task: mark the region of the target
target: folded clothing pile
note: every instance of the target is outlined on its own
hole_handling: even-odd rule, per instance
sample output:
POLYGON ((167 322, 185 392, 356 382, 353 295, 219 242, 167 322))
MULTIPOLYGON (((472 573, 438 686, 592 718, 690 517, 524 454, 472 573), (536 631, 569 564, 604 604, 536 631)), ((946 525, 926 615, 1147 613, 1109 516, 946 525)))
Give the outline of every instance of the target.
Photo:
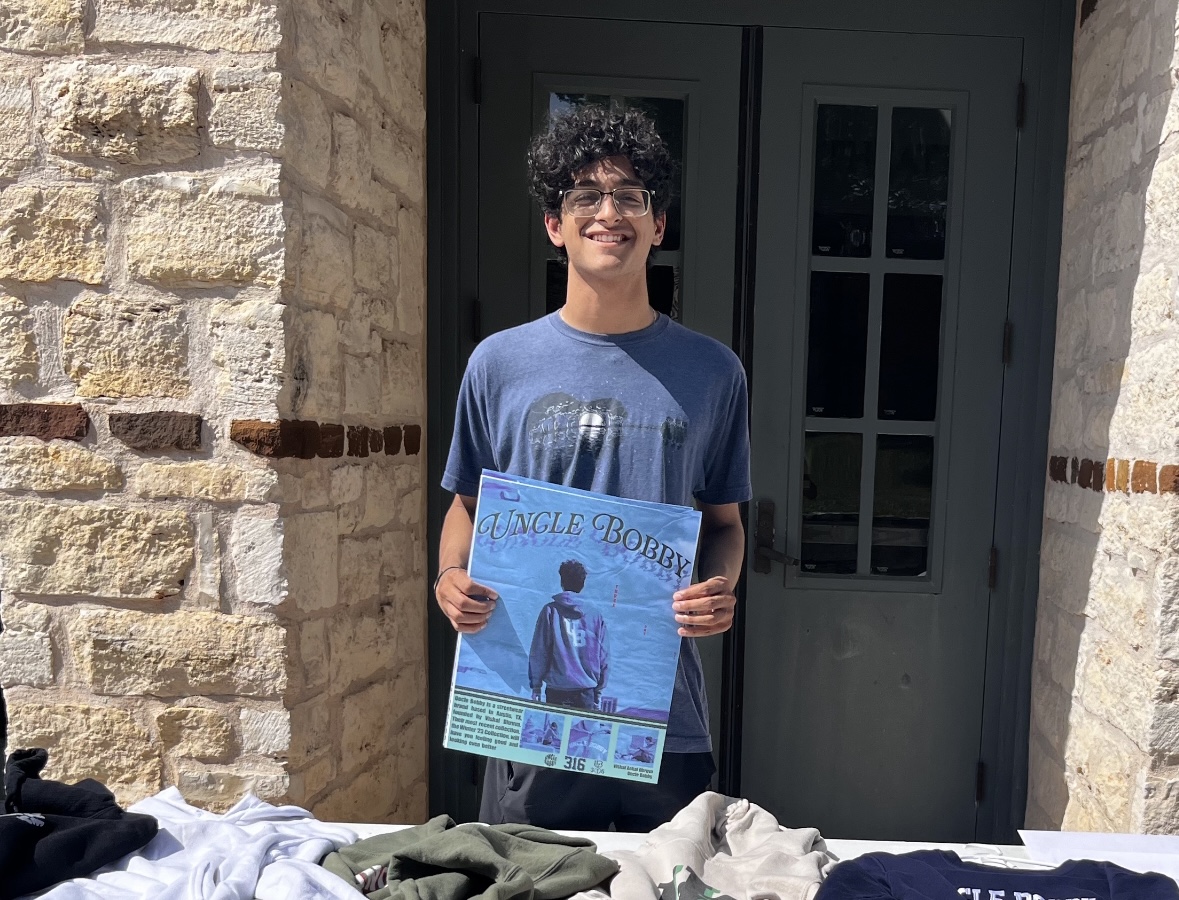
POLYGON ((374 836, 326 856, 323 866, 375 900, 558 900, 599 885, 618 871, 618 864, 596 853, 592 842, 529 825, 509 824, 492 826, 473 824, 457 826, 449 816, 441 815, 420 826, 374 836))
POLYGON ((4 814, 0 815, 0 900, 39 890, 70 878, 86 875, 146 845, 157 834, 157 823, 153 816, 123 812, 106 786, 90 778, 71 785, 39 778, 49 758, 44 749, 20 749, 11 754, 4 769, 4 814))

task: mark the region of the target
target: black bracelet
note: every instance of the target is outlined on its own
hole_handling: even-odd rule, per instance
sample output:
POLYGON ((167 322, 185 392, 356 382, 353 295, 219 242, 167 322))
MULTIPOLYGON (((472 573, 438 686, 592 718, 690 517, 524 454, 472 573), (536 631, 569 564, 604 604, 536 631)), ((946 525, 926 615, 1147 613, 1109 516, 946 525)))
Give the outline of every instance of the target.
POLYGON ((445 568, 440 571, 437 576, 433 586, 433 591, 436 593, 442 577, 447 572, 456 569, 460 569, 465 571, 465 567, 460 565, 453 565, 445 568))

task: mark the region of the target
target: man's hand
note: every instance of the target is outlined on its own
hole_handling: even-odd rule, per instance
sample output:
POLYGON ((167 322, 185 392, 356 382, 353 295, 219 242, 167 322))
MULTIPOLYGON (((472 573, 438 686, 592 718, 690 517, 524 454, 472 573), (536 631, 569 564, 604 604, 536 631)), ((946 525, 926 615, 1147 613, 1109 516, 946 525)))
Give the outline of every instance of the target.
POLYGON ((722 633, 732 626, 736 601, 731 582, 725 576, 716 576, 672 594, 676 622, 680 624, 678 631, 680 636, 696 638, 722 633))
POLYGON ((498 595, 493 589, 474 582, 463 568, 451 568, 443 573, 438 583, 435 593, 438 604, 457 632, 468 634, 476 633, 484 628, 495 608, 498 595))
POLYGON ((538 688, 531 691, 531 697, 532 701, 537 702, 541 702, 541 692, 538 688))

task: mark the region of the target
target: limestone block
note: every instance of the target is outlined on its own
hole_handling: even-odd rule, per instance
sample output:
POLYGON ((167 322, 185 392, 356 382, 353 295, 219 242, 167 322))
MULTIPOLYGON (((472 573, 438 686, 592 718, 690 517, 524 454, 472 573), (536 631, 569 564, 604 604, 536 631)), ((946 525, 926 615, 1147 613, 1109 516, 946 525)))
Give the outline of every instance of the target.
POLYGON ((228 544, 228 553, 233 571, 237 599, 242 602, 277 606, 288 597, 288 584, 283 566, 283 535, 281 523, 276 519, 254 515, 244 512, 234 517, 228 544))
POLYGON ((1155 632, 1158 637, 1158 656, 1166 660, 1179 660, 1179 556, 1169 556, 1157 565, 1154 576, 1153 593, 1157 618, 1155 632))
POLYGON ((396 719, 388 714, 393 700, 391 681, 379 681, 344 699, 342 706, 342 722, 340 766, 343 771, 351 771, 371 761, 375 756, 384 754, 392 743, 393 734, 390 727, 396 719))
POLYGON ((419 137, 424 134, 425 126, 424 73, 425 58, 424 19, 418 4, 398 3, 394 28, 382 33, 382 51, 385 63, 385 73, 391 88, 383 97, 401 123, 410 129, 411 133, 419 137))
POLYGON ((360 466, 344 465, 331 470, 331 478, 330 497, 332 505, 341 505, 357 501, 364 495, 364 468, 360 466))
POLYGON ((387 619, 392 634, 396 635, 395 657, 394 665, 424 665, 426 658, 427 603, 433 599, 427 600, 427 594, 421 583, 415 581, 398 584, 392 588, 386 601, 388 610, 387 619))
POLYGON ((398 213, 399 259, 399 285, 397 309, 399 326, 405 334, 416 335, 421 334, 425 305, 425 254, 424 223, 422 215, 411 210, 402 208, 398 213))
MULTIPOLYGON (((33 96, 28 78, 21 71, 11 71, 0 74, 0 177, 6 178, 15 176, 30 164, 34 156, 32 123, 33 109, 33 96)), ((3 29, 4 7, 0 4, 0 33, 3 29)))
POLYGON ((299 37, 294 46, 296 64, 309 82, 327 92, 349 101, 355 98, 359 83, 356 74, 360 68, 355 32, 360 23, 353 15, 353 4, 337 0, 306 0, 293 6, 296 32, 299 37))
POLYGON ((1177 312, 1177 292, 1175 275, 1171 267, 1163 262, 1146 272, 1140 274, 1135 285, 1131 314, 1131 326, 1135 339, 1161 334, 1175 324, 1177 312))
POLYGON ((81 52, 84 45, 83 17, 84 13, 84 0, 0 0, 0 49, 64 54, 81 52))
POLYGON ((281 763, 266 761, 242 763, 233 766, 209 764, 187 759, 181 759, 176 761, 176 786, 189 804, 215 812, 225 812, 234 806, 246 792, 253 793, 263 800, 280 803, 286 798, 289 787, 289 777, 281 763))
POLYGON ((302 769, 290 772, 290 787, 289 791, 290 803, 309 809, 311 798, 322 792, 335 777, 335 762, 331 757, 325 756, 311 763, 302 769))
POLYGON ((83 608, 67 622, 67 630, 80 677, 89 688, 99 694, 174 697, 222 694, 264 698, 279 697, 287 684, 284 628, 260 618, 184 609, 162 615, 130 610, 83 608))
POLYGON ((333 734, 331 710, 339 705, 336 700, 319 694, 312 699, 296 706, 291 711, 291 734, 290 757, 292 765, 298 766, 313 758, 332 750, 332 738, 333 734))
POLYGON ((169 66, 119 65, 79 60, 49 65, 38 82, 42 135, 50 151, 65 156, 99 157, 125 163, 146 164, 174 163, 195 157, 200 151, 197 110, 199 74, 195 68, 169 66))
POLYGON ((380 354, 382 347, 381 332, 387 333, 397 331, 396 288, 392 287, 385 291, 374 293, 359 291, 354 295, 352 309, 349 318, 353 328, 363 327, 366 331, 368 345, 373 348, 374 354, 380 354))
POLYGON ((284 551, 290 596, 300 610, 305 611, 335 607, 339 599, 337 514, 330 512, 304 513, 288 517, 284 522, 285 541, 284 551))
POLYGON ((0 291, 0 386, 12 387, 22 382, 35 381, 38 373, 38 355, 28 308, 24 302, 0 291))
POLYGON ((365 209, 373 168, 369 140, 364 128, 354 118, 337 113, 332 116, 333 143, 329 186, 340 198, 344 206, 356 209, 365 209))
POLYGON ((352 539, 346 538, 339 541, 340 577, 340 594, 343 601, 348 606, 377 597, 380 591, 382 548, 381 539, 352 539))
POLYGON ((362 416, 377 416, 382 414, 382 385, 380 360, 365 356, 356 356, 346 353, 344 357, 345 392, 345 403, 344 410, 346 414, 362 416))
POLYGON ((40 492, 113 490, 121 487, 124 478, 117 465, 89 450, 58 443, 0 444, 0 490, 27 490, 40 492))
POLYGON ((389 531, 382 536, 382 565, 385 578, 393 581, 411 579, 421 574, 422 561, 420 552, 421 547, 416 535, 407 531, 389 531))
POLYGON ((1094 560, 1085 611, 1087 617, 1098 622, 1104 630, 1134 652, 1153 652, 1156 625, 1153 613, 1152 581, 1144 572, 1136 573, 1132 566, 1119 559, 1105 560, 1103 556, 1094 560))
POLYGON ((1067 692, 1071 692, 1077 679, 1078 661, 1078 651, 1083 625, 1080 617, 1066 614, 1050 604, 1044 604, 1038 607, 1034 653, 1036 664, 1042 666, 1051 680, 1067 692))
POLYGON ((1063 830, 1133 831, 1132 806, 1139 774, 1146 768, 1146 757, 1134 744, 1104 721, 1077 704, 1074 708, 1066 757, 1066 776, 1070 783, 1070 802, 1061 825, 1063 830))
POLYGON ((1100 521, 1102 531, 1100 547, 1105 551, 1130 559, 1144 551, 1164 555, 1174 551, 1179 540, 1176 497, 1172 495, 1160 495, 1106 493, 1100 521))
POLYGON ((318 420, 338 417, 341 407, 342 377, 340 343, 336 318, 332 314, 313 309, 292 309, 287 312, 291 336, 290 357, 291 412, 301 417, 318 420))
POLYGON ((126 806, 161 790, 161 747, 144 725, 124 709, 73 703, 44 703, 13 700, 10 710, 9 747, 40 747, 49 750, 49 762, 43 774, 45 778, 72 783, 85 778, 98 780, 111 790, 120 804, 126 806))
POLYGON ((1150 711, 1151 719, 1148 749, 1155 757, 1172 760, 1179 759, 1179 706, 1174 703, 1156 703, 1150 711))
MULTIPOLYGON (((421 469, 416 462, 396 466, 394 470, 396 489, 400 499, 397 505, 397 521, 403 526, 420 524, 423 520, 422 516, 421 469)), ((410 442, 408 435, 413 426, 407 426, 407 446, 410 442)))
POLYGON ((95 186, 81 184, 15 184, 0 192, 0 279, 40 282, 62 279, 94 284, 102 283, 105 264, 105 230, 101 220, 101 194, 95 186))
MULTIPOLYGON (((1043 602, 1049 602, 1068 613, 1084 613, 1089 593, 1089 581, 1097 545, 1097 536, 1074 528, 1064 527, 1054 521, 1045 521, 1041 550, 1040 596, 1043 602)), ((1069 491, 1070 487, 1055 487, 1053 493, 1069 491)))
POLYGON ((300 485, 302 505, 305 511, 311 511, 329 506, 329 497, 330 493, 331 473, 323 470, 317 470, 307 474, 300 479, 300 485))
POLYGON ((285 346, 283 319, 284 307, 267 301, 249 301, 238 303, 215 303, 210 312, 210 329, 212 340, 212 361, 222 411, 235 417, 271 420, 277 418, 279 397, 282 389, 285 346))
POLYGON ((417 715, 397 730, 393 753, 398 785, 402 789, 409 787, 425 778, 427 769, 428 749, 427 737, 428 733, 428 721, 426 715, 417 715))
POLYGON ((197 707, 171 707, 158 714, 156 720, 159 733, 167 751, 177 756, 206 761, 229 761, 235 754, 235 742, 231 724, 220 710, 197 707))
POLYGON ((390 604, 383 604, 376 609, 359 614, 350 612, 330 620, 328 631, 329 655, 329 685, 333 692, 345 691, 353 684, 369 680, 375 675, 392 667, 396 661, 400 637, 393 623, 393 610, 390 604))
POLYGON ((310 304, 335 312, 346 313, 350 305, 353 288, 351 243, 347 218, 324 203, 306 209, 304 216, 299 261, 299 296, 310 304))
POLYGON ((244 707, 239 714, 243 753, 285 757, 291 745, 291 717, 289 711, 282 708, 264 708, 244 707))
POLYGON ((132 278, 173 286, 196 286, 213 283, 276 285, 282 279, 285 226, 278 192, 279 164, 261 162, 251 167, 204 174, 158 174, 128 180, 122 185, 127 213, 127 268, 132 278))
POLYGON ((39 501, 9 500, 0 506, 0 532, 6 536, 1 552, 4 563, 4 589, 33 594, 158 599, 179 593, 192 562, 193 532, 185 512, 165 509, 149 511, 96 505, 70 506, 39 501))
POLYGON ((326 187, 331 158, 331 116, 323 99, 317 91, 300 81, 288 78, 284 84, 284 94, 281 110, 281 119, 286 137, 284 144, 285 160, 290 167, 313 186, 321 189, 326 187))
POLYGON ((425 389, 422 371, 422 356, 416 348, 405 343, 388 341, 383 344, 382 365, 382 412, 396 419, 421 417, 425 410, 425 389))
POLYGON ((1033 734, 1029 744, 1028 771, 1029 817, 1024 827, 1058 830, 1069 805, 1069 786, 1066 779, 1063 760, 1053 753, 1033 734), (1042 816, 1036 825, 1031 825, 1033 803, 1042 816))
POLYGON ((1148 773, 1144 779, 1141 828, 1143 833, 1152 834, 1174 834, 1179 832, 1179 771, 1174 767, 1169 767, 1163 770, 1155 770, 1148 773))
POLYGON ((400 495, 396 477, 396 467, 386 464, 375 464, 365 469, 364 514, 358 528, 362 530, 370 528, 382 528, 395 520, 397 513, 400 495))
MULTIPOLYGON (((369 768, 357 773, 353 780, 336 789, 313 805, 311 810, 316 817, 324 821, 360 821, 374 818, 383 821, 393 821, 389 815, 396 803, 395 777, 383 760, 378 760, 369 768)), ((341 762, 341 770, 347 771, 347 767, 341 762)))
POLYGON ((1146 650, 1135 650, 1090 622, 1084 630, 1078 649, 1077 669, 1078 673, 1077 696, 1087 709, 1119 730, 1141 748, 1148 746, 1155 684, 1153 654, 1146 650))
POLYGON ((237 467, 208 461, 187 462, 146 462, 136 470, 132 483, 134 492, 140 496, 160 499, 175 498, 197 499, 217 503, 259 502, 268 499, 277 481, 277 473, 267 469, 237 467))
POLYGON ((110 294, 98 294, 86 292, 72 303, 63 320, 62 359, 67 374, 75 381, 79 395, 89 397, 187 396, 189 390, 188 369, 188 347, 183 309, 179 303, 133 299, 110 294))
POLYGON ((302 664, 303 682, 305 687, 312 688, 323 684, 327 680, 329 671, 329 649, 326 622, 322 618, 303 623, 299 628, 298 639, 299 660, 302 664))
POLYGON ((1179 334, 1165 336, 1134 351, 1128 360, 1122 393, 1110 425, 1110 447, 1127 449, 1126 456, 1149 459, 1163 457, 1172 452, 1175 444, 1174 423, 1179 422, 1179 334))
POLYGON ((423 824, 428 818, 428 784, 424 780, 398 792, 394 804, 387 817, 388 821, 410 824, 423 824))
POLYGON ((398 264, 398 244, 394 237, 384 234, 363 224, 357 223, 354 228, 353 251, 353 269, 357 286, 373 292, 378 292, 388 289, 395 289, 398 264))
POLYGON ((209 136, 213 146, 237 149, 255 149, 276 153, 281 152, 285 130, 279 116, 282 82, 281 73, 255 70, 223 69, 213 72, 211 91, 212 102, 209 118, 209 136))
POLYGON ((278 0, 153 0, 149 4, 139 0, 102 0, 91 36, 97 42, 170 45, 209 51, 259 52, 276 50, 282 40, 278 0))
POLYGON ((372 170, 375 175, 387 183, 415 207, 421 208, 424 201, 424 148, 421 143, 404 136, 390 118, 382 116, 372 134, 372 170))
POLYGON ((0 687, 19 685, 45 687, 53 683, 54 676, 53 652, 49 635, 50 617, 47 608, 37 605, 5 598, 0 616, 6 629, 0 633, 0 687))
POLYGON ((1120 25, 1110 28, 1085 46, 1086 52, 1077 52, 1077 67, 1073 79, 1074 90, 1071 105, 1070 123, 1071 143, 1076 143, 1100 128, 1115 116, 1120 98, 1120 84, 1121 64, 1128 35, 1125 28, 1120 25))

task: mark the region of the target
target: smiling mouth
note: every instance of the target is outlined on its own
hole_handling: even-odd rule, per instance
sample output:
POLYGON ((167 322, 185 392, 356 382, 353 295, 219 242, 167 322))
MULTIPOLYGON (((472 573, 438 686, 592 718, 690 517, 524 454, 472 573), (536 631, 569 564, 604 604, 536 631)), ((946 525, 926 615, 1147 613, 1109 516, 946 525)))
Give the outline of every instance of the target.
POLYGON ((631 240, 628 236, 622 234, 600 233, 595 233, 586 236, 591 240, 599 243, 618 244, 631 240))

